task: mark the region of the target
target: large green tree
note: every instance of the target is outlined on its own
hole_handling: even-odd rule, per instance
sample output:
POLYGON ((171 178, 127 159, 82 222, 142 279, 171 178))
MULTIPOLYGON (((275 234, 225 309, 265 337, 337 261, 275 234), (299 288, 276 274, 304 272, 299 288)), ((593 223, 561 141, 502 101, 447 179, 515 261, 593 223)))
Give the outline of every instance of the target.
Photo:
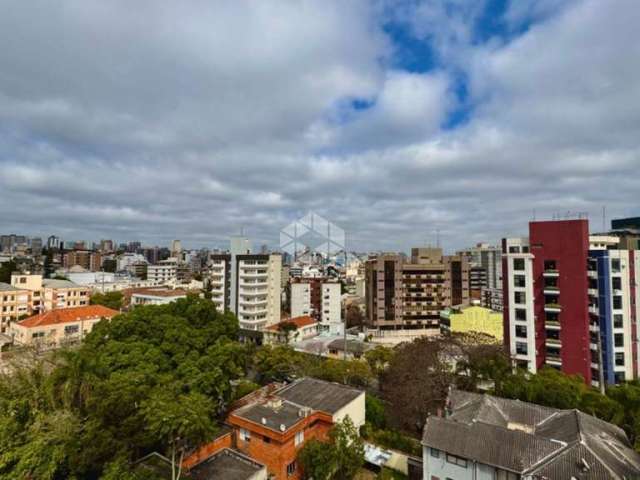
POLYGON ((123 296, 122 292, 113 291, 115 292, 98 293, 94 293, 90 298, 90 304, 102 305, 115 310, 120 310, 123 305, 123 296))

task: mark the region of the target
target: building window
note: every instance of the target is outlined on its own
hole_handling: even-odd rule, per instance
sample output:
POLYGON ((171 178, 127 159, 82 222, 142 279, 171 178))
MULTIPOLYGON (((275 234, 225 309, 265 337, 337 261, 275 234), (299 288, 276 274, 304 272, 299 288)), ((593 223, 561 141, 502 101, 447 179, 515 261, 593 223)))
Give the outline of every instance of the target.
POLYGON ((614 273, 620 272, 621 268, 620 259, 612 259, 611 262, 611 268, 612 272, 616 272, 614 273))
POLYGON ((622 309, 622 296, 613 296, 613 309, 618 309, 616 310, 622 309))
POLYGON ((304 431, 300 431, 295 434, 295 446, 297 446, 301 445, 304 441, 304 431))
POLYGON ((247 442, 250 442, 250 432, 242 428, 240 430, 239 437, 240 435, 240 440, 247 442))
POLYGON ((295 473, 297 465, 296 466, 296 461, 294 461, 287 465, 287 474, 288 476, 292 476, 295 473))
POLYGON ((516 353, 520 355, 527 355, 528 353, 528 348, 526 343, 522 342, 516 342, 515 347, 516 345, 516 353))
POLYGON ((612 277, 612 288, 615 290, 621 290, 622 288, 622 281, 621 277, 612 277))
POLYGON ((618 366, 624 366, 624 353, 620 352, 616 352, 618 353, 615 353, 615 365, 618 366))
POLYGON ((623 347, 624 345, 624 335, 622 334, 615 334, 614 337, 614 343, 615 347, 623 347))
POLYGON ((525 292, 514 292, 514 300, 516 304, 525 304, 526 302, 526 297, 525 292))
POLYGON ((617 384, 621 383, 625 381, 625 372, 615 372, 614 375, 614 382, 617 384))
POLYGON ((524 271, 525 269, 525 260, 522 258, 515 258, 513 262, 513 269, 516 271, 524 271))
POLYGON ((613 324, 614 322, 614 328, 623 328, 623 315, 621 314, 615 314, 613 315, 614 319, 613 324))
POLYGON ((463 458, 455 456, 456 455, 447 454, 446 457, 447 462, 453 464, 466 468, 467 466, 467 460, 463 458))
POLYGON ((523 275, 515 275, 514 278, 514 283, 515 287, 525 287, 526 285, 526 277, 523 275))
POLYGON ((520 253, 520 248, 517 246, 510 246, 509 249, 509 253, 520 253))
POLYGON ((431 457, 438 458, 440 457, 440 452, 439 450, 434 448, 430 448, 430 453, 431 457))
POLYGON ((527 319, 526 310, 524 309, 515 309, 515 319, 519 321, 526 321, 527 319))
POLYGON ((64 331, 65 335, 70 335, 75 334, 79 332, 79 326, 77 325, 67 325, 66 327, 65 325, 64 331))
POLYGON ((522 325, 516 325, 515 329, 515 333, 516 337, 525 338, 527 338, 527 327, 522 325))

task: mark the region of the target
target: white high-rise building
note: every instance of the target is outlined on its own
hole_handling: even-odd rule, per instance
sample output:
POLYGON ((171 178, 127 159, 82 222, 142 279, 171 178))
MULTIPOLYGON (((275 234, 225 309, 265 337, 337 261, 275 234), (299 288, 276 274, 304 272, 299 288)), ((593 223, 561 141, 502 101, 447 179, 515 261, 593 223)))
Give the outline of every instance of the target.
POLYGON ((341 283, 324 278, 299 278, 291 284, 291 317, 296 317, 308 315, 317 320, 322 330, 335 330, 330 327, 341 324, 341 283))

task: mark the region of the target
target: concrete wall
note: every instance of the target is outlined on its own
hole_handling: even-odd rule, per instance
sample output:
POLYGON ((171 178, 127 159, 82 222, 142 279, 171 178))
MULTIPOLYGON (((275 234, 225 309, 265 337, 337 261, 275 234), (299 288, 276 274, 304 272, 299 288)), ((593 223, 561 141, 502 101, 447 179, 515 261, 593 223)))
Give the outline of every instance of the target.
POLYGON ((346 416, 350 417, 356 427, 359 428, 365 423, 365 392, 362 392, 358 397, 338 411, 333 416, 333 421, 336 423, 342 421, 346 416))

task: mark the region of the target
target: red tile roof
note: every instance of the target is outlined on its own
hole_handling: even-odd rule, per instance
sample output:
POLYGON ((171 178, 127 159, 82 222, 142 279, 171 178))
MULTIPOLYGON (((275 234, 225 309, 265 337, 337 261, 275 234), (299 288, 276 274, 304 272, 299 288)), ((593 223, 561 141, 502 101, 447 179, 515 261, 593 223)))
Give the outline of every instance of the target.
POLYGON ((306 326, 312 325, 317 323, 317 321, 311 317, 307 315, 308 316, 301 316, 288 319, 282 321, 267 328, 267 330, 274 331, 279 331, 280 327, 286 324, 292 323, 296 325, 297 329, 302 328, 306 326))
POLYGON ((89 305, 85 306, 62 309, 57 309, 42 313, 25 319, 19 322, 20 325, 28 328, 35 327, 76 322, 82 320, 101 318, 111 318, 120 312, 101 305, 89 305))

